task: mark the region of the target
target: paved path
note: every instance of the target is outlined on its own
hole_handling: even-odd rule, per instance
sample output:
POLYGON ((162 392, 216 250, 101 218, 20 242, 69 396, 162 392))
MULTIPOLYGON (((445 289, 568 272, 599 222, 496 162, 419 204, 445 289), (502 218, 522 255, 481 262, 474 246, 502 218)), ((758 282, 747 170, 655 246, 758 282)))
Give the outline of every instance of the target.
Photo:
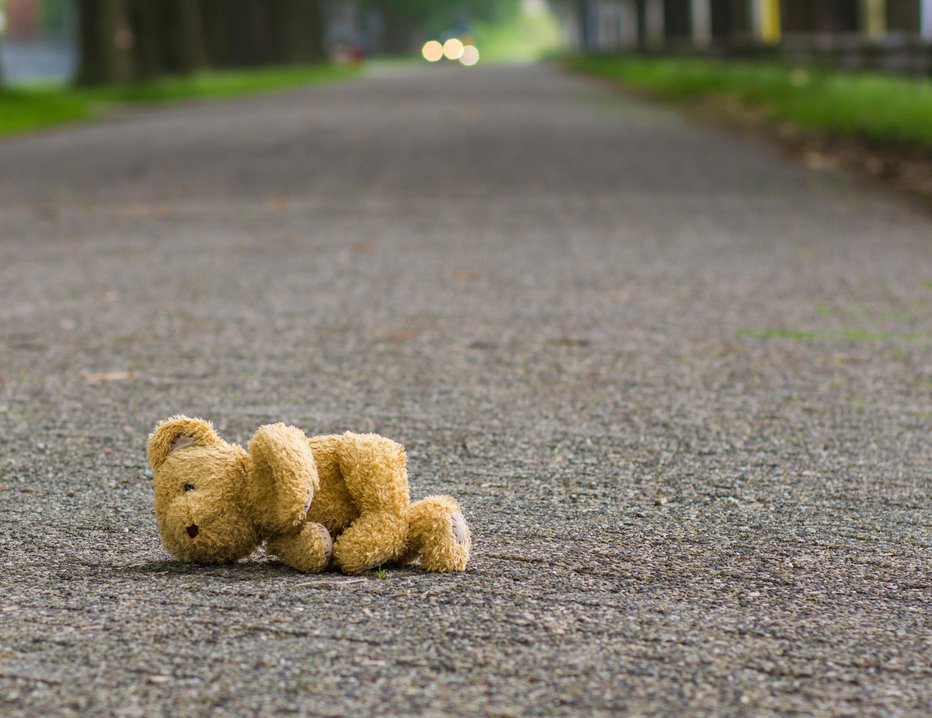
POLYGON ((932 709, 930 547, 932 384, 932 220, 909 203, 839 176, 813 173, 759 147, 544 67, 461 71, 389 71, 362 81, 228 103, 160 110, 0 144, 0 715, 67 715, 686 715, 928 715, 932 709), (263 559, 213 570, 179 565, 160 549, 152 517, 143 441, 155 421, 178 411, 211 417, 228 436, 243 441, 262 421, 287 420, 314 432, 375 429, 407 444, 415 496, 446 491, 461 498, 476 535, 474 561, 466 574, 440 578, 408 568, 377 577, 303 576, 263 559))

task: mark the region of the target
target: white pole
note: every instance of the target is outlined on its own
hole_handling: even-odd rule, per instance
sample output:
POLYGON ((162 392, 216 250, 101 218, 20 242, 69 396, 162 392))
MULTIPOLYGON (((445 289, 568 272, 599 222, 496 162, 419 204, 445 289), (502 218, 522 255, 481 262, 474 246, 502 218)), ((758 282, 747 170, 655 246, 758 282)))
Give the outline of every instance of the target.
POLYGON ((761 33, 762 23, 762 8, 759 0, 749 0, 751 7, 751 20, 754 34, 757 39, 761 39, 762 31, 761 33))
POLYGON ((711 12, 711 0, 691 0, 692 35, 694 44, 701 47, 706 47, 710 45, 712 41, 711 12))
POLYGON ((615 49, 621 49, 624 45, 624 0, 613 0, 613 40, 615 49))
POLYGON ((621 40, 620 36, 621 30, 621 0, 608 0, 608 20, 605 24, 608 31, 608 46, 613 50, 617 50, 621 44, 621 40))
POLYGON ((593 3, 593 23, 594 27, 595 43, 598 50, 606 50, 608 37, 610 30, 607 17, 609 9, 605 0, 596 0, 593 3))
POLYGON ((928 42, 932 42, 932 0, 921 0, 921 34, 923 39, 928 42))
POLYGON ((757 39, 766 44, 775 44, 779 42, 782 32, 780 14, 780 0, 751 0, 751 15, 757 39))
POLYGON ((564 29, 564 33, 567 44, 573 51, 579 51, 584 50, 581 40, 582 36, 581 29, 579 23, 579 13, 573 4, 568 2, 563 2, 556 7, 562 20, 560 24, 564 29))

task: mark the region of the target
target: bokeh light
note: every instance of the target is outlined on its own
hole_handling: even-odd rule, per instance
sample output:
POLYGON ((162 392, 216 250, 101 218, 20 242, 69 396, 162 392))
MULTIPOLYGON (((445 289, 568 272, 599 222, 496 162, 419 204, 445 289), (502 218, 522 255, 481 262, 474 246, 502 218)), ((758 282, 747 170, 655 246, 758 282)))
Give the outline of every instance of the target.
POLYGON ((430 62, 438 62, 444 55, 444 47, 438 40, 430 40, 423 45, 422 52, 424 59, 430 62))
POLYGON ((459 60, 462 56, 464 49, 464 44, 459 38, 451 38, 446 41, 443 46, 443 53, 446 58, 450 60, 459 60))
POLYGON ((475 65, 479 62, 480 56, 478 49, 473 45, 465 45, 459 60, 464 66, 471 67, 475 65))

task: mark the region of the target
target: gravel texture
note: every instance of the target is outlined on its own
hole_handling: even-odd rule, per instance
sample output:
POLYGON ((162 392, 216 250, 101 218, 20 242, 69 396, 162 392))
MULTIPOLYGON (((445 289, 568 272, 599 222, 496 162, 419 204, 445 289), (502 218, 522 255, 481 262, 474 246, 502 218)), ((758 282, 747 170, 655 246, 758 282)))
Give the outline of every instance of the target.
POLYGON ((546 67, 461 69, 445 68, 376 70, 364 80, 244 100, 131 113, 109 121, 0 143, 0 715, 230 715, 928 715, 932 710, 932 521, 932 220, 919 207, 853 179, 796 166, 772 151, 546 67), (474 531, 474 559, 466 574, 440 577, 409 568, 361 577, 298 574, 261 556, 235 566, 199 568, 173 562, 158 544, 144 452, 145 436, 157 421, 177 411, 211 418, 225 435, 242 442, 263 422, 285 420, 312 432, 379 431, 408 446, 413 496, 441 492, 459 497, 474 531))

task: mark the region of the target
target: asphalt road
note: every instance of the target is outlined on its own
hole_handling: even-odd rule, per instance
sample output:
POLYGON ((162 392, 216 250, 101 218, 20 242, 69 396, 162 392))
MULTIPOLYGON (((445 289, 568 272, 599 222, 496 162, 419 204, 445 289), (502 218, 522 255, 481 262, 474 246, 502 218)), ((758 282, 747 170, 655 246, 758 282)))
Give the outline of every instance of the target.
POLYGON ((932 218, 908 201, 856 180, 800 167, 773 151, 547 68, 382 70, 361 81, 223 103, 129 113, 105 122, 0 143, 0 715, 68 715, 553 715, 928 715, 932 710, 932 534, 932 218), (474 530, 474 558, 467 573, 443 577, 405 568, 379 576, 300 575, 260 556, 232 567, 200 568, 176 563, 158 544, 144 453, 145 436, 157 421, 178 411, 211 418, 228 438, 244 441, 260 423, 284 420, 317 434, 348 429, 384 433, 408 446, 413 495, 457 495, 474 530))

